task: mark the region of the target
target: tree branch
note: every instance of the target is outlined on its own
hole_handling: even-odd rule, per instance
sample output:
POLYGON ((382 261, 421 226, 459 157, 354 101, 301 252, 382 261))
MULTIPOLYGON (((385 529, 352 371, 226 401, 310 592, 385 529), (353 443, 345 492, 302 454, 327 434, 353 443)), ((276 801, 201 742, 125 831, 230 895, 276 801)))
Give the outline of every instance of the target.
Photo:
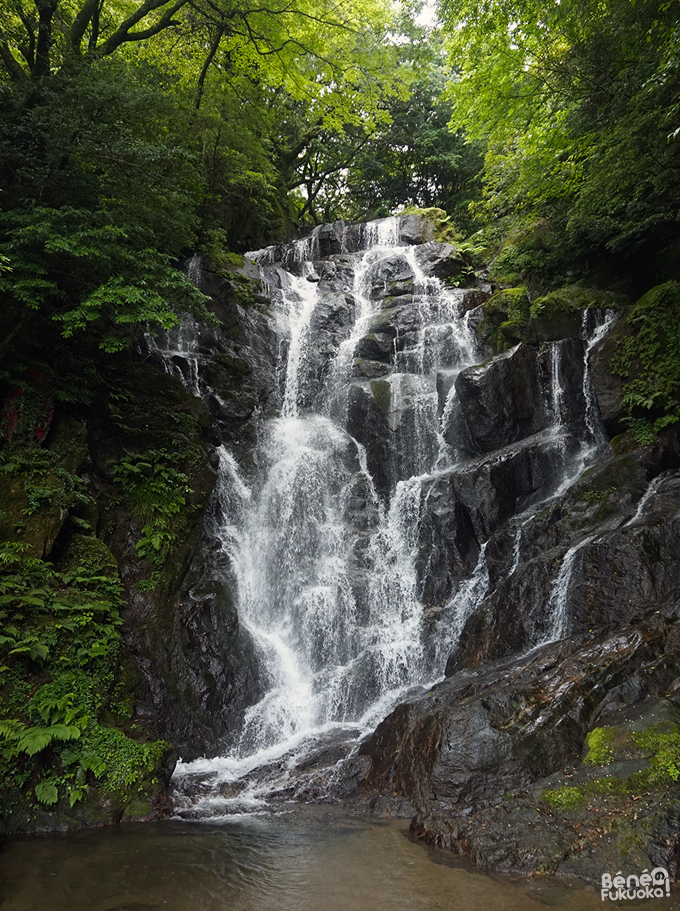
POLYGON ((52 20, 57 10, 58 0, 35 0, 39 16, 38 30, 36 46, 35 62, 31 72, 35 79, 39 79, 49 74, 50 68, 50 54, 52 43, 52 20))
POLYGON ((144 40, 155 35, 170 26, 178 24, 171 19, 189 0, 177 0, 162 16, 155 24, 139 32, 129 32, 132 28, 154 10, 167 6, 169 0, 145 0, 135 12, 119 26, 116 30, 97 50, 97 54, 101 56, 107 56, 117 49, 124 42, 144 40))
POLYGON ((88 43, 88 51, 93 52, 96 48, 99 37, 100 27, 100 16, 103 4, 103 0, 99 0, 92 17, 91 24, 90 35, 88 43))
POLYGON ((75 18, 68 37, 70 45, 74 53, 80 54, 81 50, 81 43, 88 25, 97 11, 100 0, 85 0, 85 1, 75 18))
POLYGON ((212 42, 207 56, 205 60, 198 78, 195 102, 195 109, 198 110, 202 100, 208 70, 216 54, 225 31, 223 26, 220 25, 212 42))
POLYGON ((17 82, 25 82, 29 77, 19 62, 14 56, 9 47, 8 43, 4 37, 0 37, 0 58, 12 81, 17 82))
POLYGON ((34 23, 25 13, 21 3, 16 3, 15 10, 21 21, 25 29, 28 40, 28 46, 18 45, 18 49, 28 64, 29 68, 32 68, 35 62, 35 46, 36 40, 34 23))

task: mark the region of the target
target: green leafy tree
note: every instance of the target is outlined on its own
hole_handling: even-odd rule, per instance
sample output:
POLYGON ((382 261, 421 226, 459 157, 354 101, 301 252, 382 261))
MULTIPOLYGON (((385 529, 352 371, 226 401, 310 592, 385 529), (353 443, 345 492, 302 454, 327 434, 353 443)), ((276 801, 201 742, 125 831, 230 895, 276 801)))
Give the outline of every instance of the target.
POLYGON ((469 141, 464 131, 451 129, 452 104, 445 98, 446 77, 442 41, 439 31, 419 28, 412 21, 402 19, 401 31, 408 42, 399 45, 400 66, 409 89, 408 97, 391 98, 385 103, 390 119, 359 152, 351 167, 347 182, 352 208, 357 215, 386 214, 401 206, 438 207, 448 212, 461 227, 471 227, 468 208, 480 189, 478 179, 483 162, 483 142, 469 141))
POLYGON ((510 4, 500 0, 456 0, 442 5, 454 75, 449 91, 453 107, 453 123, 489 144, 485 165, 486 209, 489 214, 547 218, 557 225, 574 251, 586 254, 598 249, 626 255, 662 248, 680 234, 676 200, 680 191, 680 112, 678 4, 662 0, 615 0, 555 3, 541 0, 510 4))

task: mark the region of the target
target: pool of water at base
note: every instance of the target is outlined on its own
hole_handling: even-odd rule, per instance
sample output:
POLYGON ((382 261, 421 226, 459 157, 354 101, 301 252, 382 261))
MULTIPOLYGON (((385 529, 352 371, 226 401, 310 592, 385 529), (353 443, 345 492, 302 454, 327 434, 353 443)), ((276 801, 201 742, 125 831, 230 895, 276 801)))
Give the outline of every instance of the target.
MULTIPOLYGON (((408 838, 406 821, 381 822, 352 816, 345 810, 323 807, 297 807, 287 812, 226 818, 221 822, 195 823, 172 821, 150 824, 130 824, 68 835, 7 839, 0 853, 0 908, 4 911, 398 911, 543 911, 547 908, 581 911, 604 907, 598 892, 578 881, 488 875, 448 852, 427 848, 408 838)), ((680 906, 674 898, 624 904, 653 911, 677 911, 680 906)))

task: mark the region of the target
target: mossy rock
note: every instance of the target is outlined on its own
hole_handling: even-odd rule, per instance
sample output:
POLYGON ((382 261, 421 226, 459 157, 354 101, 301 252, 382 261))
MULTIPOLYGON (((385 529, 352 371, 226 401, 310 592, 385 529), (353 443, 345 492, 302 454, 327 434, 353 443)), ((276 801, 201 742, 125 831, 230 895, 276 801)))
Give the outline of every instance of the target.
POLYGON ((613 309, 622 309, 631 303, 626 297, 611 292, 599 289, 585 288, 578 285, 570 285, 550 292, 543 296, 535 299, 531 306, 530 314, 533 319, 545 313, 552 315, 562 312, 582 311, 590 308, 613 309))
POLYGON ((76 473, 87 456, 87 429, 84 423, 70 415, 57 413, 48 440, 48 449, 56 454, 58 466, 72 473, 76 473))
POLYGON ((385 415, 389 413, 391 405, 391 385, 387 380, 375 379, 370 381, 370 387, 373 398, 376 404, 385 415))
POLYGON ((33 556, 41 558, 50 555, 76 493, 76 473, 86 456, 85 429, 81 422, 64 415, 57 422, 48 447, 42 448, 35 444, 19 444, 5 446, 5 471, 0 477, 0 537, 9 542, 21 541, 29 545, 33 556))
POLYGON ((367 379, 375 379, 383 377, 389 373, 389 365, 379 361, 363 358, 358 358, 354 360, 353 370, 355 376, 367 379))
POLYGON ((400 215, 417 215, 434 224, 434 236, 436 241, 442 243, 450 243, 458 237, 454 225, 450 222, 450 218, 446 211, 437 207, 427 207, 423 208, 415 207, 408 207, 401 212, 400 215))
POLYGON ((218 352, 213 356, 213 360, 218 364, 234 375, 235 378, 240 378, 252 372, 250 364, 245 360, 239 357, 227 354, 223 352, 218 352))
POLYGON ((394 299, 389 298, 390 306, 382 309, 371 317, 370 327, 371 331, 370 335, 391 330, 391 334, 394 334, 393 326, 406 302, 405 299, 401 299, 396 307, 394 304, 394 299))
POLYGON ((507 341, 513 344, 521 343, 524 339, 524 336, 522 330, 522 326, 517 320, 509 320, 500 324, 499 330, 507 341))
POLYGON ((104 541, 98 538, 81 534, 75 534, 71 538, 68 548, 60 563, 61 572, 70 572, 79 567, 85 567, 92 575, 118 577, 119 570, 116 560, 104 541))
POLYGON ((202 400, 191 394, 177 378, 161 372, 151 365, 143 363, 133 363, 128 365, 120 380, 117 392, 117 397, 121 404, 116 406, 116 410, 123 415, 123 424, 127 415, 138 420, 143 420, 148 429, 170 429, 173 425, 173 415, 183 414, 191 417, 200 428, 207 428, 213 422, 210 413, 202 400))
POLYGON ((502 289, 494 293, 483 305, 484 316, 496 324, 508 320, 512 320, 522 323, 529 317, 530 302, 526 286, 518 286, 520 287, 502 289))
POLYGON ((586 288, 576 285, 571 285, 551 292, 534 300, 531 305, 526 331, 528 339, 535 344, 567 338, 580 337, 582 330, 583 312, 591 308, 606 309, 623 309, 630 304, 627 298, 607 291, 586 288))
POLYGON ((627 432, 619 434, 612 439, 610 444, 615 455, 619 455, 632 452, 640 448, 640 445, 637 440, 634 433, 630 431, 625 431, 627 432))
POLYGON ((496 292, 487 300, 483 304, 484 317, 477 326, 477 336, 481 342, 490 345, 496 355, 508 350, 519 342, 526 341, 523 327, 528 317, 530 303, 527 290, 524 286, 514 288, 507 288, 496 292))

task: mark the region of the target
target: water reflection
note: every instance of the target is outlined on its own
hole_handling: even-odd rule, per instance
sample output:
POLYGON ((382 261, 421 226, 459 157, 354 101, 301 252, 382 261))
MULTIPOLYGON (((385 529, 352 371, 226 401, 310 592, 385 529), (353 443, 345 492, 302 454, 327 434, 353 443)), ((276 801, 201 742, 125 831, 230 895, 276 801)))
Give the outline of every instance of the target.
MULTIPOLYGON (((1 911, 252 911, 545 911, 546 907, 585 911, 602 907, 599 895, 592 888, 555 880, 491 877, 446 852, 426 849, 407 838, 405 821, 381 823, 354 818, 335 808, 309 807, 278 815, 252 816, 209 824, 176 822, 148 825, 135 824, 67 836, 8 840, 0 856, 1 911)), ((673 899, 638 903, 649 911, 680 909, 673 899)))

